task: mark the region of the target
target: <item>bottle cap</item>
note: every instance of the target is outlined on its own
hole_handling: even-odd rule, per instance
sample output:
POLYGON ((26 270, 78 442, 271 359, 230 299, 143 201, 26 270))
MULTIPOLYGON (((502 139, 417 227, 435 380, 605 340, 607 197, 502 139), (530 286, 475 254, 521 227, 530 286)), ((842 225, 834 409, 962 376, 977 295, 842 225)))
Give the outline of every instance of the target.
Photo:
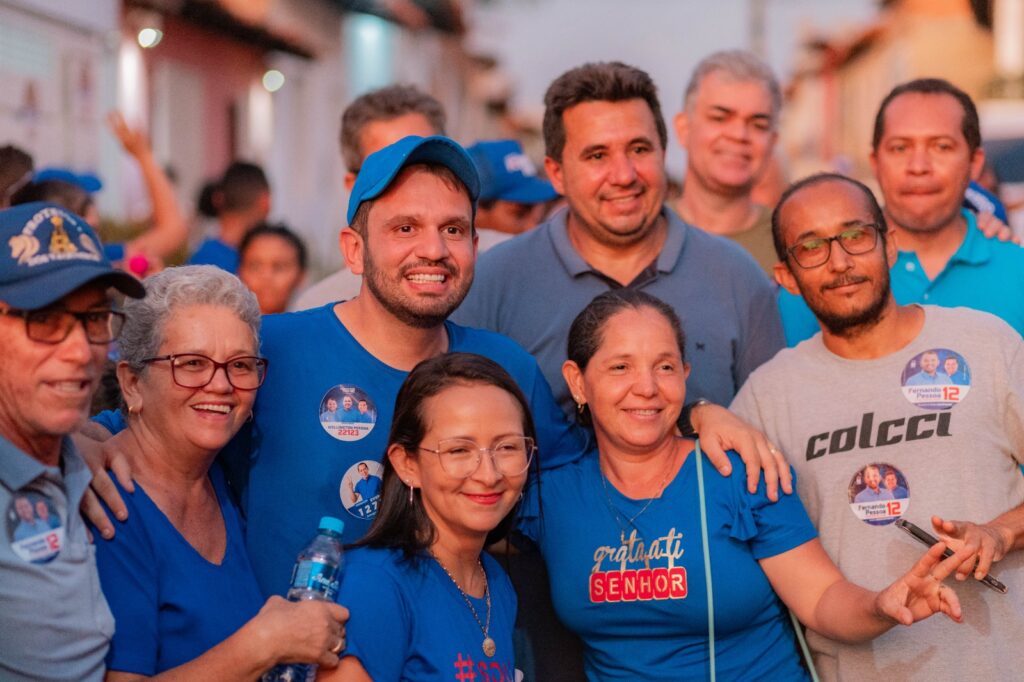
POLYGON ((319 529, 327 530, 342 534, 344 529, 344 522, 337 518, 329 516, 325 516, 320 519, 319 525, 319 529))

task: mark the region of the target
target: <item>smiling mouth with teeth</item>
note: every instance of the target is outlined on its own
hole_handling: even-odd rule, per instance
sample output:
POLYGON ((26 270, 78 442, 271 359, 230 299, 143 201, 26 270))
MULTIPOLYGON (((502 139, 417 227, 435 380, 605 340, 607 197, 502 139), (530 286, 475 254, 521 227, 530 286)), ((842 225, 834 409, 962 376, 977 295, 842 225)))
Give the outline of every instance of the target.
POLYGON ((69 380, 67 381, 63 381, 55 382, 51 384, 55 389, 61 392, 72 393, 77 393, 86 388, 91 383, 87 380, 69 380))
POLYGON ((232 410, 232 406, 226 405, 203 404, 193 405, 193 408, 199 411, 207 411, 222 414, 228 414, 232 410))
POLYGON ((407 279, 414 282, 421 283, 442 283, 446 281, 447 276, 442 274, 413 274, 407 275, 407 279))

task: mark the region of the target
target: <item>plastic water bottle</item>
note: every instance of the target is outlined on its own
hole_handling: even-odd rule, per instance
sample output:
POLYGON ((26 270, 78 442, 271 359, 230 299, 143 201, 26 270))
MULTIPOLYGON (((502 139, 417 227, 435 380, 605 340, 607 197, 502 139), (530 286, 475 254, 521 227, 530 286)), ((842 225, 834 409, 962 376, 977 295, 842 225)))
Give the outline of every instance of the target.
MULTIPOLYGON (((342 535, 345 523, 335 517, 325 516, 319 521, 319 532, 299 554, 293 570, 287 597, 290 601, 321 600, 335 602, 343 569, 343 556, 342 535)), ((313 664, 291 664, 277 666, 263 675, 262 682, 311 682, 315 679, 317 666, 313 664)))

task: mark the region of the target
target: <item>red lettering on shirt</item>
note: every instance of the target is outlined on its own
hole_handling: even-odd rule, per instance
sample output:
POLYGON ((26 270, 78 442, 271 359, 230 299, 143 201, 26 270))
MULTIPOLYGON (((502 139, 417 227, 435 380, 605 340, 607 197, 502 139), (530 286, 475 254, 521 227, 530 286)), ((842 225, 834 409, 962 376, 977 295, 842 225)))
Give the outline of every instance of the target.
POLYGON ((645 601, 671 599, 685 599, 688 592, 686 567, 663 568, 617 571, 602 571, 591 573, 589 580, 589 594, 592 603, 645 601))

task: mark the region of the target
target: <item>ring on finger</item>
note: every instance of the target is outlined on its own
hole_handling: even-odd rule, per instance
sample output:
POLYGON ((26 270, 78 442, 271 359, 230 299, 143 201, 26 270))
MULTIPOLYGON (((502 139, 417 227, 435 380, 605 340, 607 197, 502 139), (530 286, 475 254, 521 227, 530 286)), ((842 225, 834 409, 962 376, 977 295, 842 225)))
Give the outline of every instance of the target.
POLYGON ((344 648, 345 644, 345 638, 339 638, 336 645, 329 649, 330 653, 337 655, 339 655, 344 648))

